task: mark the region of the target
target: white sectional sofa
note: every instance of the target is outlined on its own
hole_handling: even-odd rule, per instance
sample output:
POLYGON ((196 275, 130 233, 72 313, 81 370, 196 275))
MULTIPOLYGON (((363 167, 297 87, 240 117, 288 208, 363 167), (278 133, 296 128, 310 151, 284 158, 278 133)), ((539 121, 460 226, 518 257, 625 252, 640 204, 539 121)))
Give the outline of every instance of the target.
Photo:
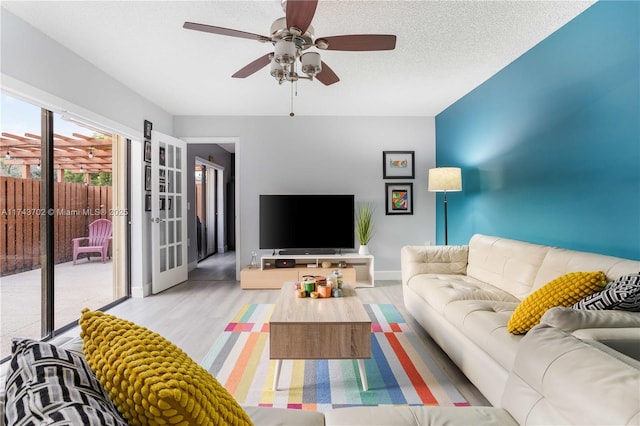
MULTIPOLYGON (((553 278, 568 272, 601 270, 611 279, 640 271, 640 262, 543 246, 476 234, 467 246, 427 247, 404 247, 401 252, 404 299, 408 310, 487 398, 494 407, 383 406, 336 408, 325 413, 260 407, 243 407, 255 425, 340 425, 344 426, 371 425, 413 426, 426 425, 640 425, 640 313, 620 311, 587 311, 557 307, 548 310, 539 324, 524 335, 513 335, 506 331, 508 319, 521 300, 553 278)), ((77 405, 55 401, 52 413, 38 414, 38 418, 25 418, 19 414, 25 404, 20 398, 38 402, 29 389, 41 388, 41 373, 59 375, 57 368, 40 368, 32 383, 14 374, 7 400, 6 413, 12 425, 46 424, 66 406, 74 413, 78 411, 77 405)), ((75 364, 85 365, 80 337, 55 347, 77 354, 75 364)), ((88 382, 97 382, 87 365, 81 368, 88 382)), ((29 403, 31 411, 41 411, 37 404, 29 403)), ((49 377, 55 382, 65 382, 62 377, 49 377)), ((64 394, 75 395, 76 391, 69 389, 64 394)), ((85 424, 107 424, 103 422, 81 422, 85 424)), ((65 359, 69 357, 60 351, 58 355, 65 359)), ((112 405, 107 399, 102 406, 112 405)), ((117 420, 108 424, 122 424, 117 420)))
MULTIPOLYGON (((507 333, 507 324, 513 312, 523 299, 552 280, 570 272, 603 271, 609 281, 624 275, 640 272, 640 262, 597 254, 581 252, 484 235, 474 235, 467 246, 406 246, 401 249, 403 292, 405 305, 407 309, 490 402, 497 407, 505 406, 505 390, 524 336, 507 333)), ((543 315, 543 322, 565 330, 582 339, 598 340, 635 359, 640 359, 640 313, 620 311, 580 311, 569 308, 552 308, 543 315)))

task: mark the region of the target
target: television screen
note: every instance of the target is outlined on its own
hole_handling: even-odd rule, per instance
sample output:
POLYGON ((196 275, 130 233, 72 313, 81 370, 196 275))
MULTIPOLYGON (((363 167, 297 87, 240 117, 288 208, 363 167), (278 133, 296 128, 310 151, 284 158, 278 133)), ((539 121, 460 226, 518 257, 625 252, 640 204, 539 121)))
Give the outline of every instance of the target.
POLYGON ((302 254, 320 249, 351 249, 355 248, 354 237, 354 195, 260 195, 259 212, 259 224, 260 228, 259 243, 261 249, 298 249, 302 254))

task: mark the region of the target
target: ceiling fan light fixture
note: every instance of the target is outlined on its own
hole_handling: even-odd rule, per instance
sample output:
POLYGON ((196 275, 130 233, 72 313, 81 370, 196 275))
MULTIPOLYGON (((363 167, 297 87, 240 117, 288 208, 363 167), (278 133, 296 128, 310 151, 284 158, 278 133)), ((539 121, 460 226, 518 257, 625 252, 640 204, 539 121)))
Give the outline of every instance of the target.
POLYGON ((282 82, 285 78, 285 71, 283 67, 283 66, 276 62, 275 58, 273 58, 270 63, 270 73, 272 77, 273 77, 280 82, 282 82))
POLYGON ((296 46, 293 42, 285 40, 278 40, 275 45, 274 61, 281 65, 286 65, 294 63, 296 58, 296 46))
POLYGON ((316 52, 308 52, 303 54, 301 58, 302 62, 302 72, 306 74, 310 77, 312 77, 319 73, 322 69, 322 62, 320 59, 320 54, 316 52))

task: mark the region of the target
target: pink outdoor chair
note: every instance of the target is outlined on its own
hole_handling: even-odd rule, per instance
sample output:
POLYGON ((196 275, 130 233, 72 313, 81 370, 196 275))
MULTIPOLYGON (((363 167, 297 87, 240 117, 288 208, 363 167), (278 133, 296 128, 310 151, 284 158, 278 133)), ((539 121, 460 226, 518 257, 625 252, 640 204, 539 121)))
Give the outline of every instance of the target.
MULTIPOLYGON (((73 263, 75 266, 78 254, 83 253, 100 253, 102 258, 102 263, 104 263, 108 254, 109 243, 112 237, 112 222, 107 219, 97 219, 97 220, 89 224, 89 237, 72 238, 73 244, 73 263), (84 240, 88 241, 87 245, 81 246, 80 243, 84 240)), ((90 256, 88 255, 88 258, 90 262, 90 256)))

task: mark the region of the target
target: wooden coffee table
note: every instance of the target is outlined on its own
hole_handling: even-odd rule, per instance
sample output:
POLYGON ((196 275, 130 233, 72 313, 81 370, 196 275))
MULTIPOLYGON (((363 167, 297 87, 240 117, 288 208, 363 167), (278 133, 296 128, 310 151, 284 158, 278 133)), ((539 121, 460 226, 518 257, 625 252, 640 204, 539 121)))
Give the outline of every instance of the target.
POLYGON ((273 389, 277 391, 282 362, 286 359, 357 359, 364 392, 368 389, 364 359, 371 358, 371 321, 353 287, 348 283, 343 286, 343 298, 297 298, 294 283, 284 283, 270 320, 270 359, 277 360, 274 378, 273 389))

